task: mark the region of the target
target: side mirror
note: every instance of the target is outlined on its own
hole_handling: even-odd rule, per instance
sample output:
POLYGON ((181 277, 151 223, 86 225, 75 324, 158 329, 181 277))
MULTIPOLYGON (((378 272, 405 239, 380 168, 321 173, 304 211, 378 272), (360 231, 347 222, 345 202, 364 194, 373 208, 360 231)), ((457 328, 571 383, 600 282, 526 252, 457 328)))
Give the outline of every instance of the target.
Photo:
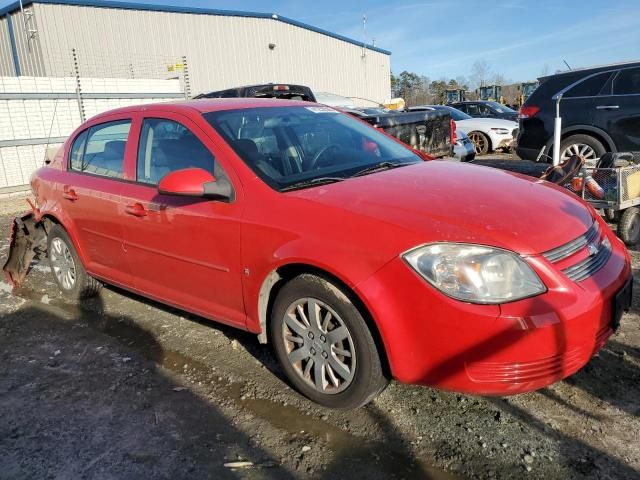
POLYGON ((227 179, 221 178, 217 180, 212 174, 205 170, 200 168, 187 168, 168 173, 160 181, 158 187, 159 193, 169 195, 186 196, 208 198, 224 201, 229 201, 233 199, 233 189, 230 183, 227 179))

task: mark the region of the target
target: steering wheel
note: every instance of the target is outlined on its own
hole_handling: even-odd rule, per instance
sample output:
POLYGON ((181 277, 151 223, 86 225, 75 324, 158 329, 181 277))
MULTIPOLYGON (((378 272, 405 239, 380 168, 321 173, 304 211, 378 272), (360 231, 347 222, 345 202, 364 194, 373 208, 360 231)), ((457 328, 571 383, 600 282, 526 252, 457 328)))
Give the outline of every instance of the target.
POLYGON ((306 170, 311 170, 315 168, 320 158, 324 155, 331 150, 338 150, 343 148, 337 144, 328 144, 322 148, 316 153, 307 166, 306 170))

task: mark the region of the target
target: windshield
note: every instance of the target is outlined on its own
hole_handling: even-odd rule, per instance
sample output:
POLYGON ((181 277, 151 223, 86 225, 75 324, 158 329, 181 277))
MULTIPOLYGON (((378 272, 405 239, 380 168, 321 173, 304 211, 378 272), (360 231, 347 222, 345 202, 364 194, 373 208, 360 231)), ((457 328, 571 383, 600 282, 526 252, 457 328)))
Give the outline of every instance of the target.
POLYGON ((211 112, 203 115, 206 119, 253 171, 274 189, 279 190, 310 186, 323 180, 338 181, 348 178, 371 168, 371 174, 376 171, 374 167, 389 168, 422 161, 415 153, 378 131, 347 115, 325 106, 296 106, 292 107, 269 107, 211 112))
POLYGON ((442 108, 448 110, 450 114, 452 119, 455 121, 464 120, 474 118, 455 108, 447 106, 444 106, 440 108, 442 108))
POLYGON ((508 107, 497 102, 488 102, 488 103, 493 109, 499 113, 517 113, 512 109, 508 107))

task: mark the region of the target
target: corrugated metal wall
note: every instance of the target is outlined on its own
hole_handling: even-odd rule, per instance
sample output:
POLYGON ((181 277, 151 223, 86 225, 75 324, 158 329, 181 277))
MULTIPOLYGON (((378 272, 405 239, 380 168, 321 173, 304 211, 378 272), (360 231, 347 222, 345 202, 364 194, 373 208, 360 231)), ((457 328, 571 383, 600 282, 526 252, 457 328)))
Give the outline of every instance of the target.
POLYGON ((41 45, 41 38, 37 35, 31 37, 26 30, 33 29, 38 29, 38 21, 35 15, 30 18, 29 25, 25 25, 25 20, 23 14, 19 11, 11 14, 15 43, 20 65, 21 75, 32 76, 46 76, 45 61, 43 57, 41 45))
POLYGON ((7 16, 0 17, 0 76, 7 76, 16 74, 13 64, 12 52, 11 47, 9 33, 8 20, 7 16))
POLYGON ((380 102, 390 95, 390 56, 368 49, 364 58, 360 46, 292 25, 270 19, 104 8, 36 3, 32 6, 37 24, 37 40, 31 42, 31 52, 25 50, 25 36, 21 29, 19 52, 24 74, 59 76, 69 75, 71 48, 77 48, 81 74, 93 76, 128 76, 129 69, 136 65, 142 65, 147 77, 152 70, 167 70, 162 59, 187 57, 193 93, 263 82, 285 82, 305 84, 316 90, 370 99, 380 102), (277 46, 269 50, 270 42, 277 46))

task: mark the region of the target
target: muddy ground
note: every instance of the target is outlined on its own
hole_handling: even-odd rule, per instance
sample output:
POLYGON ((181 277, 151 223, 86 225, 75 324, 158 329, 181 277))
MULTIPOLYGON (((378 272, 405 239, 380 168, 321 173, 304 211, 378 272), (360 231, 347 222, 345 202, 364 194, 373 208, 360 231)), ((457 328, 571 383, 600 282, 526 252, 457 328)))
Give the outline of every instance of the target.
MULTIPOLYGON (((621 329, 582 371, 565 381, 534 393, 506 398, 482 398, 393 383, 375 402, 355 412, 334 412, 314 405, 291 390, 281 374, 270 350, 258 344, 256 338, 107 286, 97 298, 78 304, 68 303, 59 296, 44 260, 34 266, 24 285, 13 296, 7 283, 0 283, 0 478, 161 478, 286 479, 301 478, 352 479, 546 478, 640 479, 640 289, 636 289, 633 310, 623 318, 621 329)), ((23 199, 0 199, 0 260, 7 255, 9 222, 15 212, 24 210, 23 199)), ((539 175, 542 167, 507 156, 493 156, 477 163, 539 175)), ((639 286, 640 251, 633 248, 634 269, 639 286)))

